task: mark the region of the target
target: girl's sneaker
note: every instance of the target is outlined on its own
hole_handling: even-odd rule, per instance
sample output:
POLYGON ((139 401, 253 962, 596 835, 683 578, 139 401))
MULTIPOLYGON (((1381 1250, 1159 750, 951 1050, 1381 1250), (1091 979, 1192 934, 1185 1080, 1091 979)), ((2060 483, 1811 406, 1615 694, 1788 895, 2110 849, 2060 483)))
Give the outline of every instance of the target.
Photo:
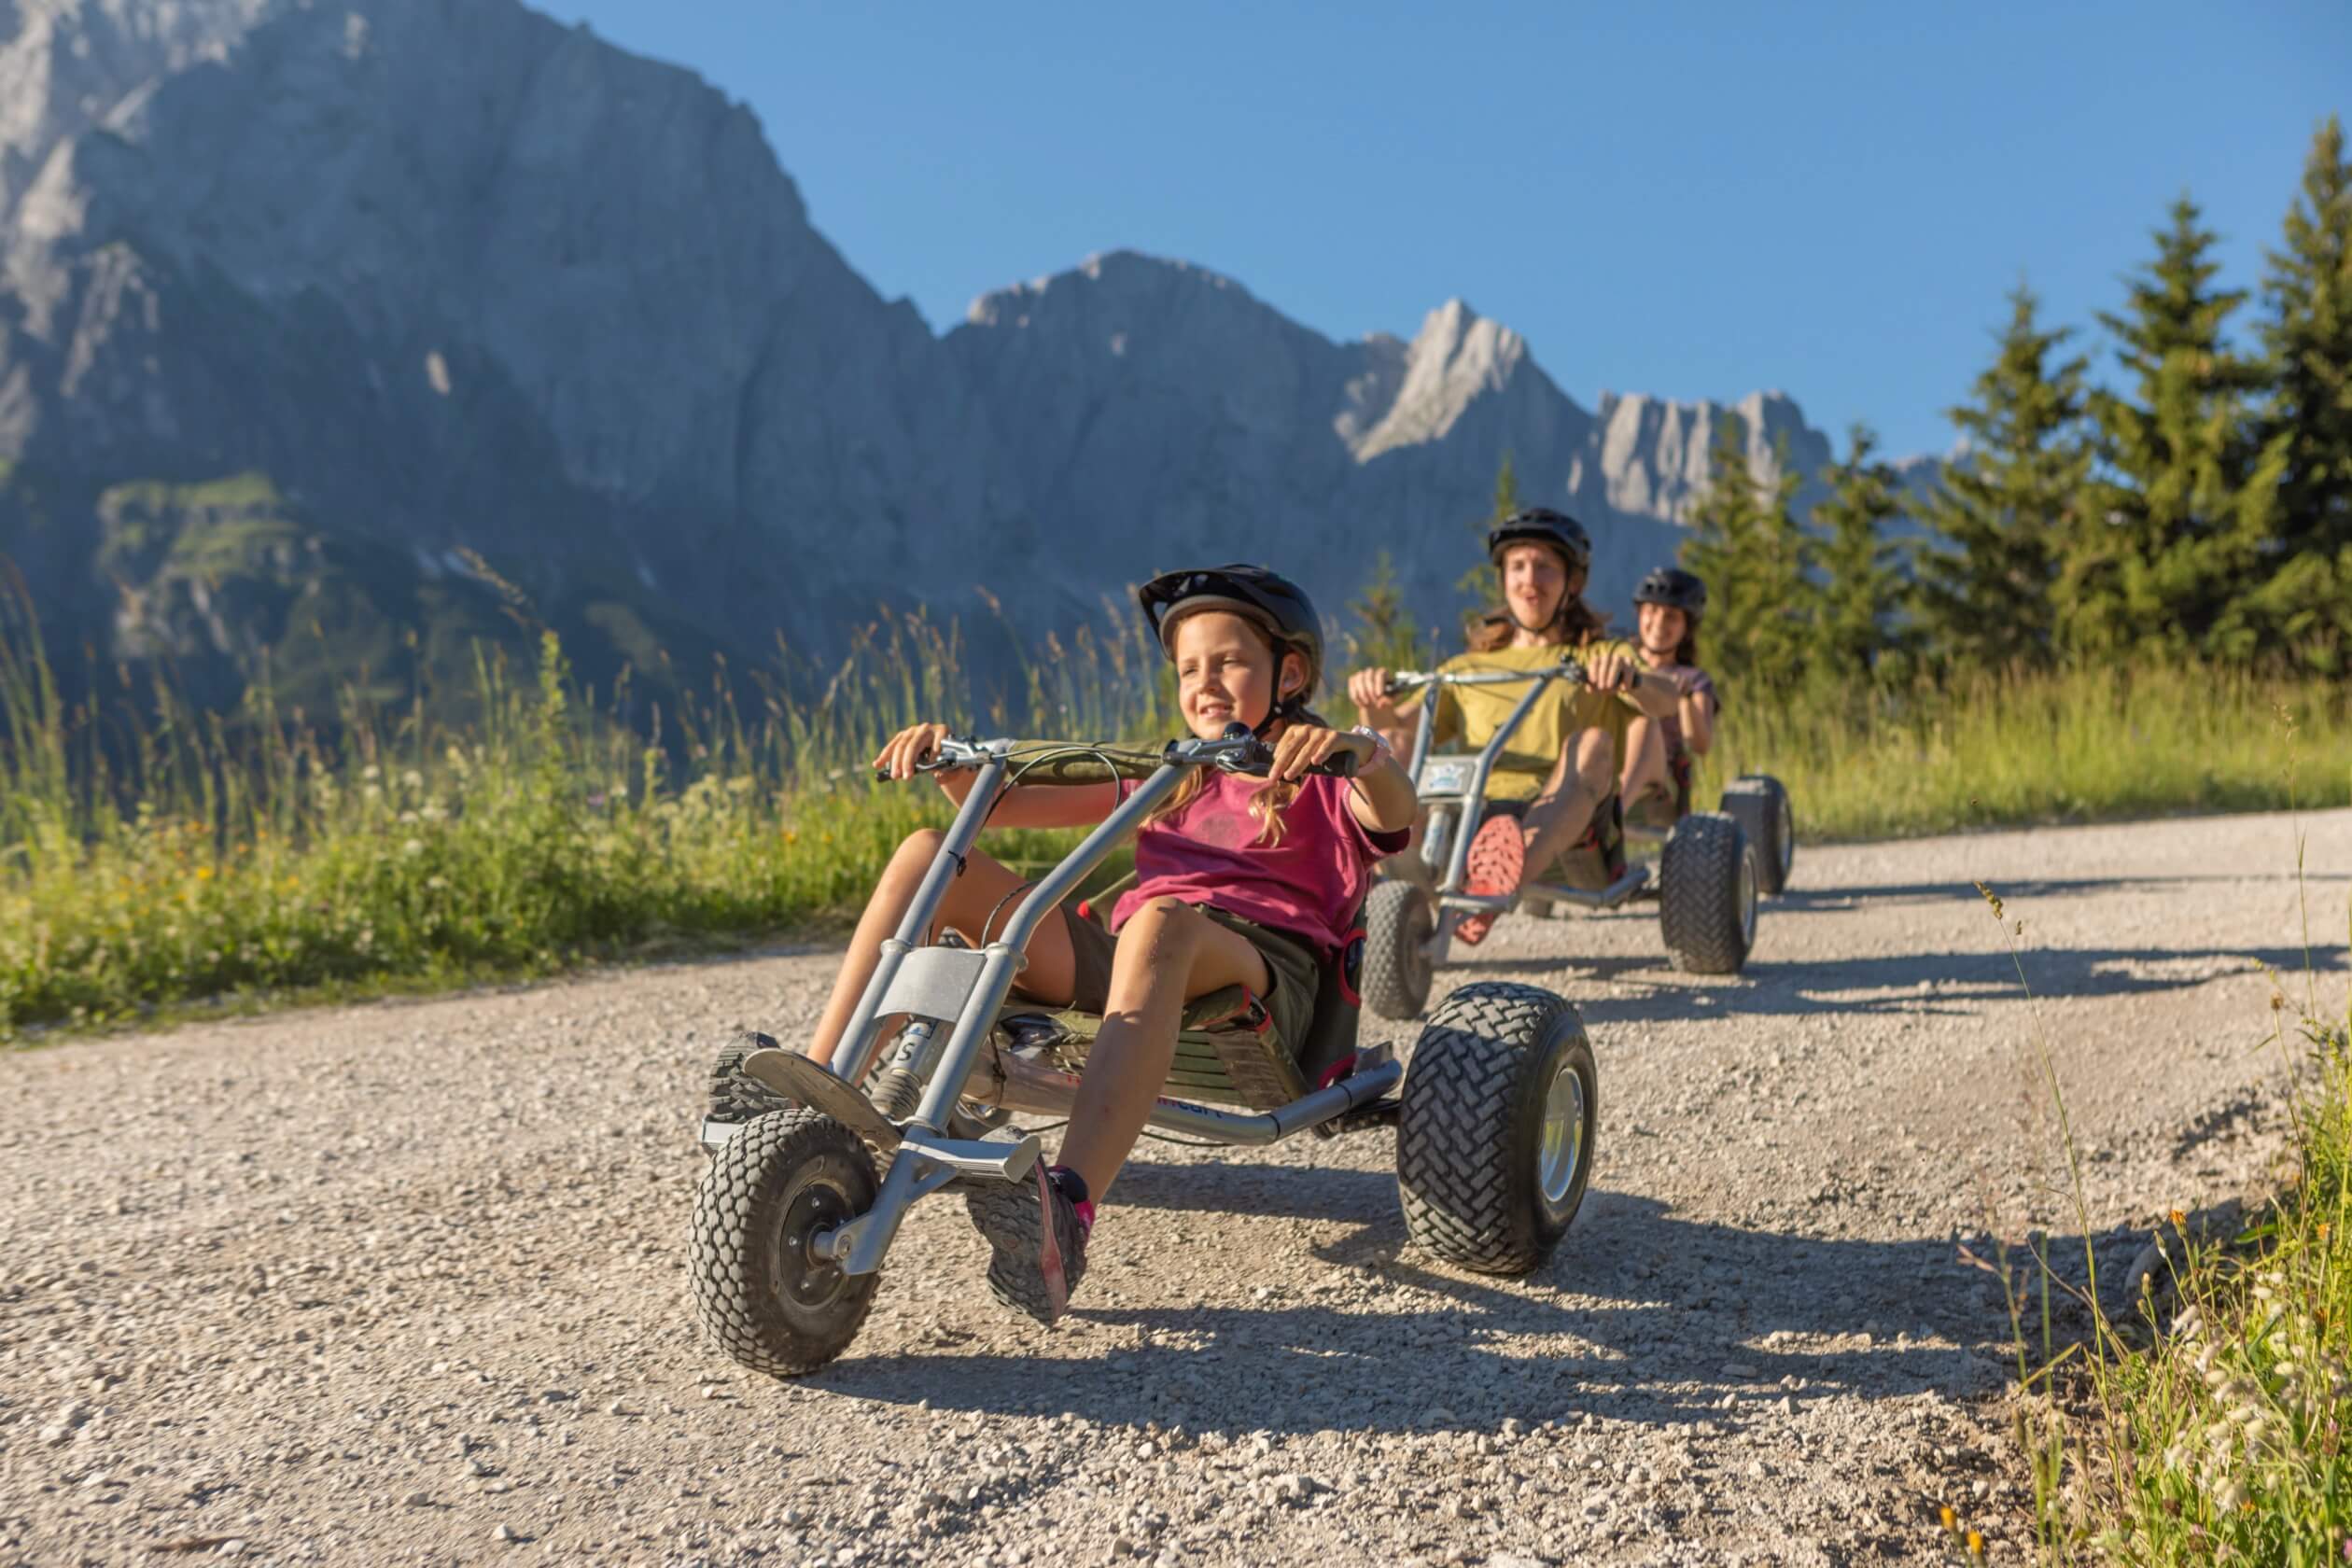
MULTIPOLYGON (((1524 875, 1525 843, 1521 823, 1508 816, 1496 816, 1483 823, 1470 844, 1465 865, 1465 891, 1478 896, 1505 896, 1516 892, 1524 875)), ((1478 910, 1461 917, 1454 929, 1454 937, 1465 945, 1477 945, 1485 938, 1498 916, 1496 912, 1478 910)))
POLYGON ((992 1294, 1000 1301, 1050 1326, 1065 1312, 1069 1295, 1084 1275, 1094 1206, 1084 1198, 1085 1184, 1062 1167, 1049 1172, 1042 1159, 1033 1166, 1034 1181, 1021 1183, 993 1183, 967 1194, 968 1210, 977 1229, 991 1246, 992 1255, 987 1277, 992 1294))

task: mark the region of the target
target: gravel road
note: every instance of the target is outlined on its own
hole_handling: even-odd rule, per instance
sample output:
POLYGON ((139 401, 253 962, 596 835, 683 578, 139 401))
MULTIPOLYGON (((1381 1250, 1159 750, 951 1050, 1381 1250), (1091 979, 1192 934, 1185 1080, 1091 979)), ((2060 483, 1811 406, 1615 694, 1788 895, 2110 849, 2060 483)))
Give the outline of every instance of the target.
MULTIPOLYGON (((2132 1250, 2128 1225, 2258 1188, 2277 1144, 2268 966, 2303 968, 2294 824, 2247 817, 1804 850, 1739 980, 1695 982, 1663 962, 1654 914, 1511 921, 1440 984, 1508 976, 1557 987, 1580 1004, 1600 1061, 1603 1113, 1593 1194, 1553 1264, 1519 1283, 1449 1271, 1404 1245, 1385 1133, 1224 1155, 1148 1143, 1105 1209, 1073 1319, 1049 1334, 996 1308, 977 1281, 986 1252, 952 1200, 920 1206, 890 1259, 876 1312, 848 1359, 790 1387, 739 1373, 700 1338, 682 1277, 701 1071, 721 1039, 752 1025, 789 1037, 813 1015, 833 960, 816 952, 604 974, 527 989, 301 1014, 30 1050, 0 1059, 0 1563, 131 1562, 165 1550, 288 1562, 1327 1562, 1843 1561, 1934 1553, 1944 1504, 2013 1561, 2023 1538, 2016 1469, 2002 1450, 2005 1314, 1954 1244, 2041 1223, 2077 1239, 2025 1063, 2037 1013, 2066 1084, 2104 1251, 2132 1250), (2004 895, 2039 1001, 2027 1003, 1978 877, 2004 895)), ((2352 812, 2303 819, 2319 987, 2341 998, 2352 812)))

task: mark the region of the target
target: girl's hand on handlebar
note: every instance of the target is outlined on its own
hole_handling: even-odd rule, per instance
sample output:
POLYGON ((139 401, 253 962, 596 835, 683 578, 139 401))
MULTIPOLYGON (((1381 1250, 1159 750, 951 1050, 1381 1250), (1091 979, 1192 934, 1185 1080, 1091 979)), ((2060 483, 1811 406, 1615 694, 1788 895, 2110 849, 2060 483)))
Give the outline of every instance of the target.
POLYGON ((1272 745, 1273 761, 1267 777, 1276 781, 1297 779, 1340 752, 1351 753, 1360 764, 1368 759, 1373 747, 1363 737, 1315 726, 1295 724, 1285 727, 1272 745))
POLYGON ((913 777, 917 770, 917 764, 936 755, 939 744, 950 735, 950 729, 943 723, 931 722, 914 725, 898 733, 888 741, 872 763, 878 778, 905 779, 913 777))

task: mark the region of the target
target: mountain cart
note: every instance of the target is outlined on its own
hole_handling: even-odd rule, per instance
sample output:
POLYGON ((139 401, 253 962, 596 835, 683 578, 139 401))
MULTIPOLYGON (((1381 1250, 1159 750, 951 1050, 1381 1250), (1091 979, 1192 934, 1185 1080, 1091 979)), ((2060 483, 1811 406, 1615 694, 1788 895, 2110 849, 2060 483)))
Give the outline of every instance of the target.
POLYGON ((1382 1018, 1416 1019, 1426 1004, 1435 972, 1449 957, 1455 920, 1475 910, 1551 913, 1561 907, 1608 911, 1646 897, 1659 900, 1664 943, 1683 970, 1702 974, 1737 973, 1754 944, 1759 875, 1750 839, 1739 818, 1728 813, 1687 813, 1667 832, 1656 878, 1645 862, 1627 863, 1591 835, 1508 895, 1480 895, 1466 891, 1468 848, 1482 821, 1496 809, 1486 791, 1494 766, 1523 721, 1553 682, 1584 683, 1582 665, 1565 662, 1539 671, 1396 672, 1388 682, 1391 694, 1426 692, 1409 769, 1426 814, 1417 861, 1376 885, 1365 905, 1366 942, 1362 993, 1365 1005, 1382 1018), (1529 688, 1480 752, 1430 755, 1436 696, 1444 687, 1519 684, 1529 688))
MULTIPOLYGON (((1264 776, 1272 753, 1238 723, 1218 739, 1172 741, 1155 754, 1099 747, 948 739, 924 769, 973 769, 978 775, 852 1017, 832 1068, 749 1034, 720 1054, 700 1139, 710 1157, 694 1203, 690 1251, 693 1292, 706 1330, 741 1365, 781 1378, 811 1372, 843 1353, 873 1305, 883 1264, 912 1205, 954 1184, 1024 1181, 1040 1155, 1040 1137, 1004 1125, 1015 1112, 1069 1114, 1100 1017, 1013 996, 1023 950, 1038 924, 1197 767, 1264 776), (1015 780, 1075 784, 1134 778, 1135 791, 1043 879, 986 947, 926 940, 945 888, 1000 796, 1015 780), (897 1015, 909 1021, 889 1040, 882 1024, 897 1015)), ((1327 1137, 1394 1126, 1400 1200, 1409 1238, 1443 1260, 1481 1273, 1524 1275, 1547 1259, 1578 1211, 1592 1164, 1597 1100, 1596 1063, 1575 1008, 1550 990, 1512 983, 1463 987, 1420 1031, 1407 1061, 1356 1044, 1361 939, 1329 959, 1306 1041, 1281 1041, 1260 1000, 1236 986, 1196 999, 1184 1008, 1174 1062, 1149 1125, 1227 1146, 1262 1146, 1311 1130, 1327 1137)), ((1352 772, 1351 753, 1321 771, 1352 772)))

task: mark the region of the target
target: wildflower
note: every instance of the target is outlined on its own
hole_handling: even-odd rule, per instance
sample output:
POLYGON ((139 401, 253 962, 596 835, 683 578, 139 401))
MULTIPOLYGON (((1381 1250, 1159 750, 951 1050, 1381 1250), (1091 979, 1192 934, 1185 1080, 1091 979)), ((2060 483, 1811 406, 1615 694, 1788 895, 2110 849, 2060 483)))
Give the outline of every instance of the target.
POLYGON ((1981 1557, 1983 1553, 1984 1543, 1981 1533, 1972 1529, 1967 1533, 1967 1549, 1971 1556, 1981 1557))
POLYGON ((208 865, 202 865, 196 868, 195 875, 199 881, 211 879, 214 874, 213 868, 208 865))
POLYGON ((413 768, 402 772, 401 780, 403 787, 412 791, 420 790, 424 782, 420 772, 413 768))
POLYGON ((403 855, 412 857, 422 853, 425 847, 419 839, 411 838, 402 843, 401 851, 403 855))
POLYGON ((2174 1226, 2184 1230, 2187 1224, 2187 1216, 2181 1209, 2177 1207, 2169 1210, 2169 1217, 2174 1226))
POLYGON ((399 815, 398 821, 403 824, 415 824, 419 819, 418 813, 413 809, 404 810, 399 815))
POLYGON ((2223 1512, 2235 1511, 2247 1501, 2246 1491, 2242 1484, 2232 1479, 2217 1492, 2214 1499, 2218 1509, 2223 1512))
POLYGON ((380 766, 371 763, 364 768, 361 776, 364 781, 374 782, 379 781, 383 774, 380 766))
POLYGON ((1948 1533, 1954 1533, 1957 1527, 1955 1511, 1948 1505, 1940 1508, 1939 1517, 1942 1529, 1948 1533))

